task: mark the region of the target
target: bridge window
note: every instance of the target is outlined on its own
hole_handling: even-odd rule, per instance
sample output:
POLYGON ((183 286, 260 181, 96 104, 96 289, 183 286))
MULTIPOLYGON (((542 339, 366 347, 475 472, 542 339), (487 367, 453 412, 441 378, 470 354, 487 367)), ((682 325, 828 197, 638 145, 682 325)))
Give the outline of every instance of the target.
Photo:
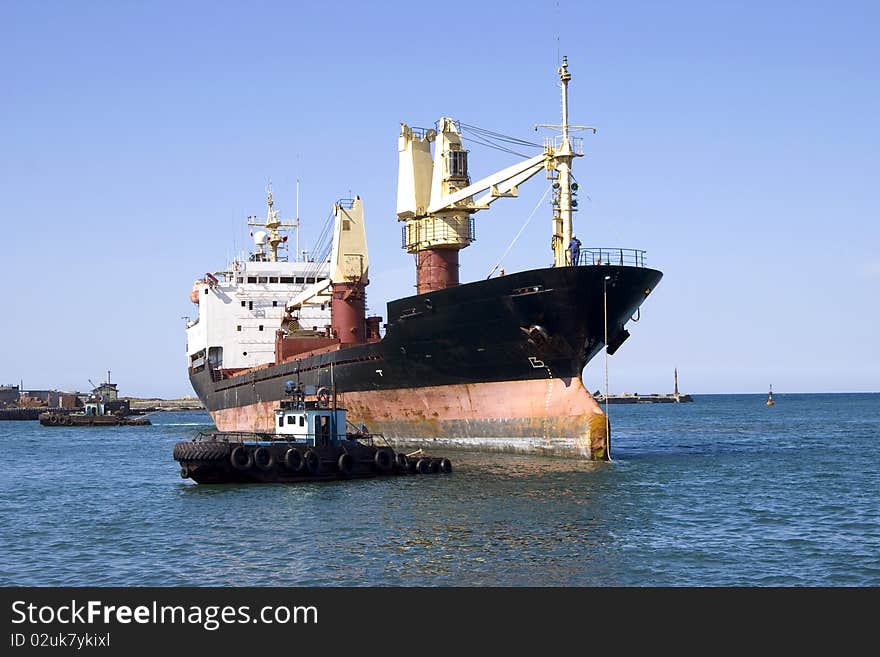
POLYGON ((293 284, 294 282, 294 277, 280 277, 280 283, 285 284, 293 284))
POLYGON ((295 281, 297 285, 298 284, 304 284, 305 282, 305 278, 303 277, 296 277, 295 281))
POLYGON ((269 283, 278 283, 279 281, 278 277, 270 277, 269 279, 269 283))
POLYGON ((242 331, 242 327, 241 325, 237 325, 237 331, 242 331))
POLYGON ((264 325, 259 325, 258 329, 259 331, 263 331, 264 329, 264 325))
POLYGON ((257 278, 255 277, 248 277, 247 280, 248 283, 255 283, 257 282, 257 278))
POLYGON ((258 277, 258 283, 267 283, 268 280, 267 277, 258 277))
POLYGON ((306 283, 311 284, 316 282, 316 281, 315 277, 307 277, 306 279, 306 283))

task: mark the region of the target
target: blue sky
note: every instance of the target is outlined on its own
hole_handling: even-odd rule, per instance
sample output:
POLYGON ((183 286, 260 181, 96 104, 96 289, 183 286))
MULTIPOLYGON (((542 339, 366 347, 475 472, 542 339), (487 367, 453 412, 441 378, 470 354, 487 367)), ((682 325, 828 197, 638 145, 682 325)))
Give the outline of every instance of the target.
MULTIPOLYGON (((188 395, 183 316, 195 314, 187 296, 194 278, 221 267, 246 236, 245 216, 264 212, 264 188, 271 177, 282 216, 295 213, 295 179, 301 179, 302 241, 315 237, 334 200, 355 193, 364 197, 371 262, 370 307, 384 316, 384 302, 413 292, 414 266, 402 249, 395 211, 398 124, 430 125, 441 116, 531 139, 535 122, 558 122, 557 55, 569 55, 573 122, 598 126, 575 170, 582 191, 575 229, 584 244, 647 249, 649 264, 665 272, 627 342, 611 360, 611 391, 666 392, 678 366, 683 391, 698 393, 794 391, 880 391, 877 290, 880 285, 880 203, 877 198, 880 100, 877 2, 643 2, 249 3, 5 2, 0 3, 0 210, 5 281, 0 339, 0 383, 84 389, 110 368, 124 395, 188 395)), ((484 279, 541 196, 547 183, 538 176, 522 187, 519 200, 501 200, 477 217, 477 242, 461 253, 462 280, 484 279)), ((503 264, 507 271, 545 266, 551 261, 549 207, 540 210, 503 264)), ((474 179, 512 163, 510 155, 472 145, 469 165, 474 179)), ((584 371, 588 388, 602 386, 601 357, 584 371)))

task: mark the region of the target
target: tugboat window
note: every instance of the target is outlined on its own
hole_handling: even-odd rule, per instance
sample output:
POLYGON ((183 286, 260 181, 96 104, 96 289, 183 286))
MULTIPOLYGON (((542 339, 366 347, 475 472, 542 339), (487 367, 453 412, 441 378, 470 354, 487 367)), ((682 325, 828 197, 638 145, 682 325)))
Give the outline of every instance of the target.
POLYGON ((246 302, 245 301, 241 301, 241 306, 244 307, 246 306, 246 302))
POLYGON ((300 416, 299 421, 299 423, 300 427, 306 426, 305 425, 305 420, 304 416, 300 416))
POLYGON ((253 301, 249 301, 248 304, 248 308, 249 310, 253 310, 253 301))
POLYGON ((318 444, 321 446, 325 446, 329 445, 330 439, 330 428, 329 417, 325 416, 321 416, 315 419, 317 419, 319 423, 318 429, 316 433, 319 440, 318 444))
POLYGON ((283 427, 284 425, 284 417, 282 414, 278 419, 278 425, 279 427, 283 427))
POLYGON ((264 329, 264 325, 259 325, 259 331, 263 331, 264 329))

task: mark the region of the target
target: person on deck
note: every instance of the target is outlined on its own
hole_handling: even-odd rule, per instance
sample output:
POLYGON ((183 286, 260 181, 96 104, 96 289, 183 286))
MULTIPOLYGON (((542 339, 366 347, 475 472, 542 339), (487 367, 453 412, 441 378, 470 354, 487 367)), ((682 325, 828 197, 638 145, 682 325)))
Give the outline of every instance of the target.
POLYGON ((581 244, 580 240, 575 236, 577 235, 573 235, 569 245, 571 265, 576 266, 579 264, 580 250, 581 244))

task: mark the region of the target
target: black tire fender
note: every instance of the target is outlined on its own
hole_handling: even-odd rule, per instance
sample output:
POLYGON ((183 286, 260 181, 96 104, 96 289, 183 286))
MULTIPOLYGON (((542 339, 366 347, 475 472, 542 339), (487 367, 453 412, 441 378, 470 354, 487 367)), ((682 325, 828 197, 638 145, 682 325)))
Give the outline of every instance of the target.
POLYGON ((397 453, 395 460, 398 468, 404 472, 408 471, 409 465, 409 459, 406 454, 401 453, 397 453))
POLYGON ((236 469, 243 470, 249 469, 253 466, 254 460, 253 453, 247 450, 244 445, 238 445, 232 452, 230 456, 230 462, 236 469))
POLYGON ((429 459, 422 458, 417 461, 416 466, 416 472, 419 474, 427 474, 431 473, 431 464, 429 459))
POLYGON ((387 472, 392 469, 394 462, 394 458, 392 452, 384 449, 376 450, 374 457, 374 463, 377 469, 382 472, 387 472))
POLYGON ((354 462, 352 456, 346 452, 338 456, 337 465, 340 475, 346 477, 352 474, 354 462))
POLYGON ((305 466, 305 462, 301 453, 295 448, 291 448, 286 451, 284 458, 285 467, 294 472, 300 472, 305 466))
POLYGON ((309 448, 305 453, 304 458, 305 467, 310 474, 315 475, 319 473, 321 468, 321 461, 317 452, 309 448))
POLYGON ((173 458, 178 461, 222 461, 229 457, 229 444, 217 441, 191 441, 178 443, 174 446, 173 453, 173 458))
POLYGON ((253 459, 255 466, 264 471, 269 471, 275 466, 275 458, 272 452, 266 446, 259 446, 253 453, 253 459))
POLYGON ((440 472, 447 474, 452 472, 452 465, 451 461, 447 458, 441 458, 439 464, 440 468, 440 472))

